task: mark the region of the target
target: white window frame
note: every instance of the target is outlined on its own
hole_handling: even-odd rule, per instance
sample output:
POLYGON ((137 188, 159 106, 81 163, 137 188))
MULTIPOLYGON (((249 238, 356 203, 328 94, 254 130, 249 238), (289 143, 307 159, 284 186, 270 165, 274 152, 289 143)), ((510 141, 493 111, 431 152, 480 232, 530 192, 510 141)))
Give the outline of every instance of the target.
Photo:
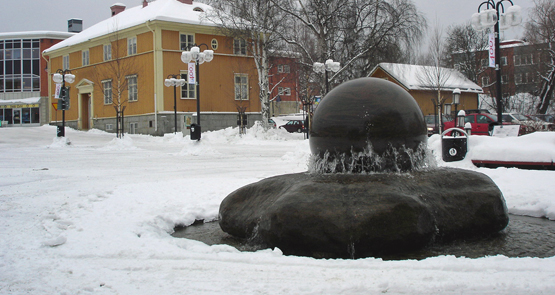
POLYGON ((104 44, 103 47, 103 60, 106 61, 112 60, 112 48, 111 44, 104 44))
POLYGON ((480 86, 485 87, 488 85, 489 85, 489 76, 483 76, 481 80, 482 80, 482 85, 480 86))
POLYGON ((291 88, 287 87, 278 87, 278 94, 281 96, 291 96, 291 88))
POLYGON ((245 74, 238 73, 234 74, 234 92, 235 100, 249 100, 249 79, 248 74, 245 74))
POLYGON ((515 77, 515 83, 516 85, 523 84, 523 77, 522 73, 518 73, 514 75, 515 77))
POLYGON ((195 43, 195 36, 194 34, 186 33, 180 33, 179 38, 180 50, 183 51, 189 51, 191 48, 195 43), (183 38, 185 35, 186 40, 184 41, 183 42, 183 38))
POLYGON ((90 63, 89 50, 83 50, 82 53, 82 66, 88 66, 90 63))
MULTIPOLYGON (((196 84, 191 84, 187 83, 183 86, 181 86, 180 97, 180 99, 196 99, 196 84)), ((180 74, 182 79, 184 79, 188 82, 187 71, 181 71, 180 74)))
POLYGON ((110 78, 109 80, 105 80, 101 81, 103 90, 104 102, 105 105, 108 105, 113 104, 113 88, 112 81, 110 78))
POLYGON ((504 66, 508 65, 508 61, 507 56, 501 56, 501 64, 504 66))
POLYGON ((233 42, 233 51, 235 55, 247 55, 247 45, 245 40, 243 39, 234 39, 233 42))
POLYGON ((128 101, 130 102, 134 102, 138 101, 138 77, 135 73, 135 75, 130 75, 126 77, 127 81, 128 95, 128 101))
POLYGON ((61 58, 63 59, 62 62, 62 69, 65 70, 70 69, 70 60, 69 55, 65 55, 61 58))
POLYGON ((129 134, 137 134, 138 126, 139 128, 139 123, 137 122, 130 122, 129 124, 129 128, 128 130, 129 134))
POLYGON ((127 47, 128 55, 133 55, 137 54, 137 38, 136 36, 127 39, 127 47))
POLYGON ((286 64, 279 64, 278 67, 278 73, 290 73, 290 66, 286 64))

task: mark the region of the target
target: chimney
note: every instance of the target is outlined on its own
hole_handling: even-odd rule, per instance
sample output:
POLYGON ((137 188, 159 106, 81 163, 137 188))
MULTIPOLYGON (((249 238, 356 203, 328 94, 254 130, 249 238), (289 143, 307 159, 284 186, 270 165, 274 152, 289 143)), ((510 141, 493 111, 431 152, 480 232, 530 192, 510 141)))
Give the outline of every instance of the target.
POLYGON ((80 19, 69 19, 68 22, 68 32, 76 33, 80 33, 82 30, 82 25, 83 21, 80 19))
POLYGON ((126 9, 126 5, 121 3, 115 3, 110 7, 111 11, 111 16, 114 16, 122 12, 126 9))
POLYGON ((177 0, 182 3, 191 5, 193 4, 193 0, 177 0))
POLYGON ((142 2, 143 8, 147 6, 148 6, 148 1, 147 0, 143 0, 143 4, 142 2))

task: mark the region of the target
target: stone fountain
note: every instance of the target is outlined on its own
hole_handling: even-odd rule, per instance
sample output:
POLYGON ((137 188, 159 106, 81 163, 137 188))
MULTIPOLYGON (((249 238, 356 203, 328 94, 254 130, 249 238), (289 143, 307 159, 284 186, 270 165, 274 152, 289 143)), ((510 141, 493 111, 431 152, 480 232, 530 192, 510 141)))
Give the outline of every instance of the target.
POLYGON ((375 78, 360 78, 341 84, 329 93, 318 107, 314 115, 310 139, 311 159, 308 172, 275 176, 240 188, 226 197, 220 205, 220 228, 235 237, 254 240, 269 247, 279 247, 285 254, 329 258, 354 258, 386 255, 421 248, 431 243, 494 233, 503 230, 508 224, 508 213, 502 193, 492 180, 484 174, 467 170, 451 168, 438 168, 430 164, 427 149, 427 131, 423 116, 416 102, 404 89, 389 81, 375 78))

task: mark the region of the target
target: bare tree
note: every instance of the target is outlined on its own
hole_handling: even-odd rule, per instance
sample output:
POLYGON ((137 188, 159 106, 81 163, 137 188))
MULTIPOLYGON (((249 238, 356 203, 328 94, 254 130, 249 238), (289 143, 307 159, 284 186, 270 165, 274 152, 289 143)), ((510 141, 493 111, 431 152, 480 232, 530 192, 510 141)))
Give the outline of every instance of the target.
MULTIPOLYGON (((332 82, 337 78, 345 80, 367 75, 378 62, 385 61, 394 61, 400 57, 402 52, 406 52, 416 48, 426 24, 425 20, 420 14, 411 0, 271 0, 288 16, 283 20, 289 27, 285 30, 277 33, 286 42, 303 55, 304 65, 310 68, 314 62, 323 62, 329 58, 341 62, 342 68, 336 73, 330 76, 327 82, 332 82)), ((322 81, 320 85, 326 84, 318 76, 312 75, 314 81, 322 81)))
POLYGON ((447 98, 442 95, 442 90, 444 90, 451 75, 452 70, 445 67, 446 66, 444 57, 447 53, 446 44, 443 39, 443 29, 438 25, 436 25, 431 34, 428 49, 428 53, 424 60, 424 65, 418 73, 416 78, 423 87, 436 93, 436 94, 432 101, 437 111, 435 113, 439 119, 438 122, 438 128, 441 134, 441 129, 443 117, 443 113, 442 108, 447 98))
POLYGON ((479 32, 473 29, 469 22, 465 24, 450 26, 447 31, 446 44, 446 49, 448 53, 445 57, 449 59, 445 62, 448 66, 458 70, 470 80, 476 83, 478 82, 479 68, 475 65, 478 58, 477 54, 485 49, 487 45, 487 31, 479 32))
POLYGON ((104 57, 105 62, 94 66, 91 74, 93 82, 97 88, 103 95, 104 105, 109 104, 113 106, 116 112, 116 137, 121 138, 124 132, 123 121, 124 111, 130 97, 136 97, 138 90, 138 78, 137 74, 139 70, 134 58, 130 58, 128 50, 137 50, 131 42, 131 49, 128 48, 128 40, 120 38, 119 31, 117 28, 117 20, 114 20, 114 28, 113 32, 109 38, 109 43, 104 50, 104 57), (133 86, 128 83, 130 80, 134 82, 133 86), (129 93, 131 87, 131 91, 135 93, 129 93))
POLYGON ((537 112, 541 114, 545 114, 552 103, 552 98, 554 93, 555 83, 555 3, 551 0, 534 0, 535 5, 529 13, 529 20, 525 26, 526 31, 525 33, 526 37, 531 43, 544 46, 539 46, 539 50, 544 53, 545 59, 542 63, 544 69, 539 71, 538 75, 541 79, 538 95, 540 100, 537 106, 537 112))
POLYGON ((247 51, 254 59, 258 75, 259 95, 261 103, 261 110, 263 125, 267 127, 269 112, 270 95, 269 74, 270 67, 269 60, 270 51, 274 48, 278 40, 278 36, 271 33, 281 31, 280 11, 271 0, 256 1, 230 0, 228 1, 213 1, 212 3, 215 9, 206 17, 220 24, 220 28, 224 35, 235 38, 235 42, 243 42, 247 47, 247 51))

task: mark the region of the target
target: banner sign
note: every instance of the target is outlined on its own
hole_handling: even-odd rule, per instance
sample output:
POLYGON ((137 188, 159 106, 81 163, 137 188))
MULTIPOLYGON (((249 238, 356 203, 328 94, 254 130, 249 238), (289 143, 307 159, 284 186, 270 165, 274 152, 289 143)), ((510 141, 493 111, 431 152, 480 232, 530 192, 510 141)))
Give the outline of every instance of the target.
POLYGON ((57 82, 54 96, 54 98, 59 99, 60 97, 60 93, 62 85, 58 83, 57 82))
POLYGON ((489 33, 489 40, 488 44, 489 48, 489 67, 495 68, 496 67, 495 58, 495 37, 494 33, 489 33))
POLYGON ((188 79, 188 84, 196 84, 196 77, 195 73, 196 73, 195 63, 194 62, 192 63, 188 63, 188 71, 187 75, 188 79))

